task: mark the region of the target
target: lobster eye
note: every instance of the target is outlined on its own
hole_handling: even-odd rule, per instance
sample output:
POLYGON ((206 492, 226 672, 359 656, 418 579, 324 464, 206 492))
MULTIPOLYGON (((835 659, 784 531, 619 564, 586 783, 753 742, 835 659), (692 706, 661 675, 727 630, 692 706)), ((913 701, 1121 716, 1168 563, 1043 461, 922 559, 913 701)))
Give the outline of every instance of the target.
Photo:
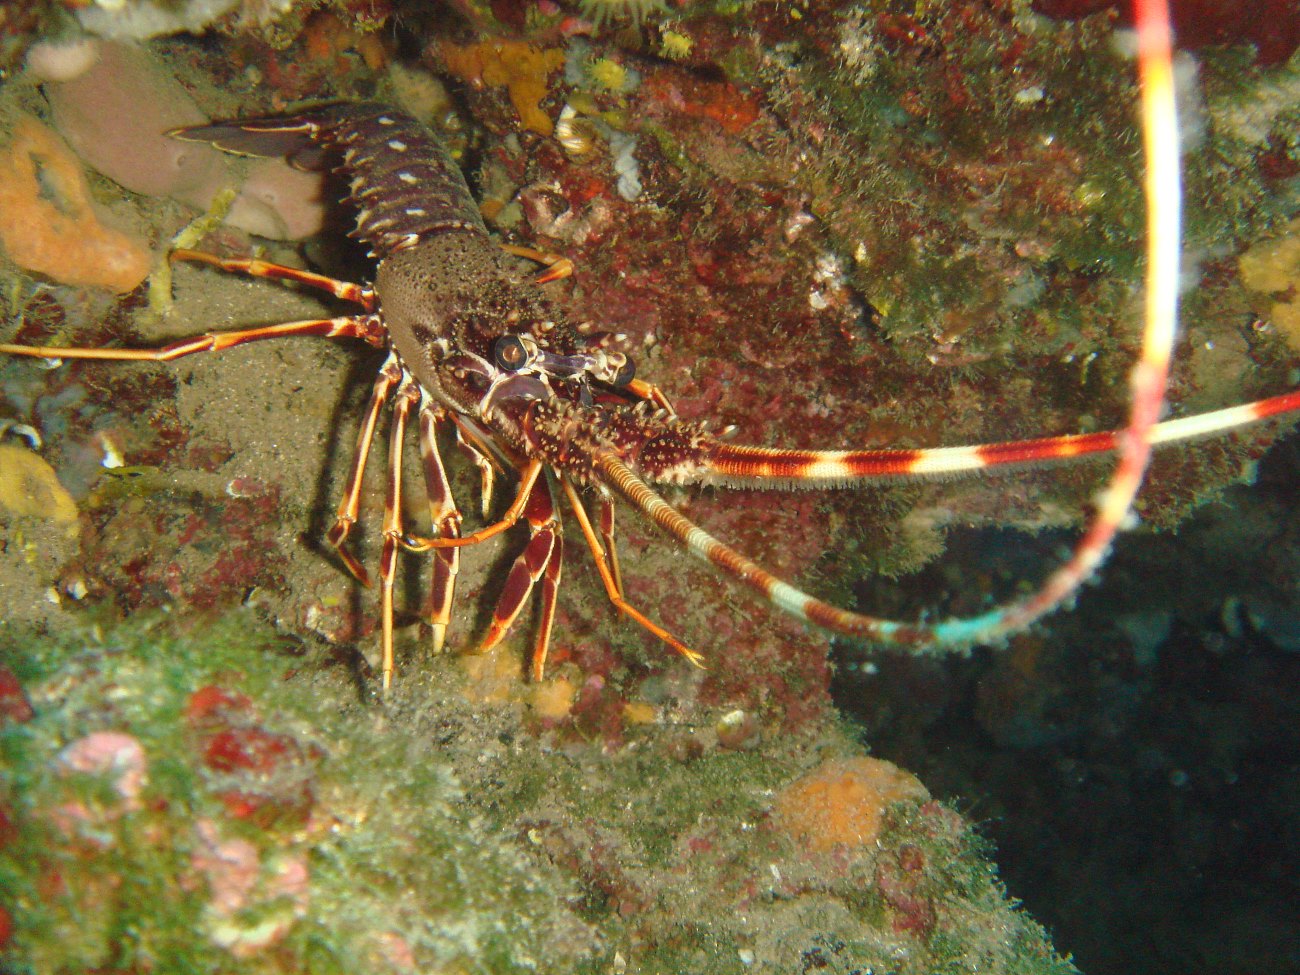
POLYGON ((499 368, 509 372, 516 372, 526 364, 529 357, 526 349, 522 341, 518 336, 506 335, 498 339, 494 347, 494 359, 499 368))
POLYGON ((636 371, 634 359, 627 357, 610 381, 612 386, 616 388, 622 388, 627 386, 634 379, 636 371))

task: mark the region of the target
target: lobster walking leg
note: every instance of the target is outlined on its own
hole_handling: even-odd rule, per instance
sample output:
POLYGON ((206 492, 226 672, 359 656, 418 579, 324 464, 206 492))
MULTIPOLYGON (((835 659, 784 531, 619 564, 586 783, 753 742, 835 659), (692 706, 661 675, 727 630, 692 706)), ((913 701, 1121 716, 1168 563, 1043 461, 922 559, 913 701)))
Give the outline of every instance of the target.
POLYGON ((616 589, 620 596, 624 595, 624 589, 614 536, 614 527, 615 511, 613 500, 602 496, 598 501, 599 509, 598 519, 601 539, 603 540, 610 570, 616 589))
POLYGON ((510 244, 501 244, 501 249, 506 253, 538 262, 546 266, 548 270, 540 275, 534 282, 539 285, 563 279, 572 275, 574 271, 573 262, 568 258, 552 253, 529 247, 510 244))
POLYGON ((450 413, 450 418, 455 428, 457 446, 480 471, 480 510, 485 521, 488 517, 494 493, 496 464, 482 436, 468 424, 466 420, 455 413, 450 413))
POLYGON ((344 495, 337 508, 335 521, 327 533, 327 539, 353 576, 368 588, 371 584, 368 571, 345 547, 347 537, 357 520, 363 479, 380 413, 403 376, 396 354, 390 354, 381 368, 375 381, 358 438, 344 495))
POLYGON ((393 627, 394 623, 393 593, 398 553, 401 547, 402 529, 402 467, 406 429, 412 407, 419 401, 420 393, 418 385, 408 373, 403 371, 396 395, 390 434, 388 484, 386 493, 380 568, 382 651, 382 689, 386 693, 390 686, 394 665, 393 627))
POLYGON ((670 401, 660 388, 656 386, 637 379, 634 379, 627 383, 625 389, 639 398, 651 403, 675 417, 676 412, 670 401))
POLYGON ((550 482, 538 479, 530 490, 525 512, 530 532, 529 541, 512 565, 490 627, 477 649, 480 653, 489 651, 503 639, 517 618, 537 582, 542 581, 542 612, 532 658, 533 672, 539 680, 548 651, 558 589, 563 550, 562 531, 550 482))
MULTIPOLYGON (((359 304, 371 313, 376 310, 377 300, 373 288, 332 278, 321 274, 255 259, 236 259, 224 258, 204 252, 185 249, 176 249, 169 255, 171 260, 207 264, 227 272, 271 279, 292 281, 327 292, 338 298, 359 304)), ((380 340, 372 344, 383 345, 382 336, 377 334, 380 340)))
POLYGON ((360 338, 368 341, 380 326, 374 314, 323 319, 312 319, 228 332, 211 332, 174 342, 157 349, 128 349, 34 346, 0 344, 0 353, 50 359, 66 359, 167 362, 196 353, 218 351, 261 340, 291 336, 313 336, 331 338, 360 338))
MULTIPOLYGON (((463 517, 455 503, 437 440, 438 426, 446 422, 446 411, 435 404, 428 395, 422 393, 419 440, 424 467, 432 530, 437 537, 459 537, 463 517)), ((458 573, 460 548, 435 549, 431 572, 430 596, 427 614, 432 628, 434 652, 441 652, 450 618, 456 577, 458 573)))
MULTIPOLYGON (((540 682, 544 679, 544 673, 554 621, 562 569, 564 544, 557 512, 555 540, 555 551, 546 566, 544 575, 540 581, 542 589, 537 639, 535 641, 531 664, 531 673, 533 681, 540 682)), ((554 499, 552 491, 552 504, 554 499)))
POLYGON ((607 596, 616 609, 636 622, 651 633, 666 643, 697 667, 703 667, 703 658, 662 627, 651 620, 629 603, 623 596, 610 566, 608 557, 576 491, 567 479, 562 479, 564 490, 590 549, 607 596))
POLYGON ((463 537, 425 537, 407 534, 403 539, 403 546, 414 552, 463 547, 478 544, 507 530, 517 523, 524 515, 533 489, 539 478, 543 467, 542 461, 536 458, 529 461, 520 474, 520 482, 515 499, 500 520, 463 537))

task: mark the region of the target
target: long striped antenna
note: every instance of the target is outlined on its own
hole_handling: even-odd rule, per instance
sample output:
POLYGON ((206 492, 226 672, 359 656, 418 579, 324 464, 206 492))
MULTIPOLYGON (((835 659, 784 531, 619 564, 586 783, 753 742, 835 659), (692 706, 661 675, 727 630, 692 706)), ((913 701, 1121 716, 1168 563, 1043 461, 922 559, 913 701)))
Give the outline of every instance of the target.
POLYGON ((596 458, 602 480, 700 557, 764 595, 777 606, 808 622, 875 642, 914 650, 937 649, 991 642, 1026 627, 1064 603, 1101 565, 1116 535, 1129 519, 1150 459, 1153 441, 1180 439, 1227 428, 1300 406, 1300 393, 1165 424, 1159 424, 1176 330, 1178 277, 1181 246, 1181 172, 1172 67, 1172 41, 1167 0, 1136 0, 1142 123, 1146 162, 1144 186, 1148 209, 1145 321, 1140 357, 1131 375, 1131 405, 1128 423, 1122 432, 929 451, 800 452, 705 444, 706 461, 680 479, 798 484, 856 483, 869 478, 948 473, 1115 450, 1118 467, 1097 500, 1096 511, 1068 561, 1052 573, 1037 591, 1025 598, 999 606, 979 616, 912 624, 845 611, 819 600, 782 581, 706 533, 670 506, 643 479, 611 453, 596 458))
MULTIPOLYGON (((687 483, 713 484, 734 487, 829 488, 1010 470, 1021 466, 1046 464, 1119 451, 1127 433, 1124 429, 941 448, 849 450, 834 451, 770 448, 731 444, 717 439, 702 440, 696 449, 705 459, 671 479, 687 483)), ((1273 397, 1160 422, 1150 428, 1148 442, 1153 446, 1163 446, 1234 431, 1281 415, 1300 411, 1300 389, 1273 397)))
POLYGON ((963 623, 951 620, 947 627, 960 633, 969 628, 971 641, 994 638, 1027 626, 1065 601, 1099 568, 1117 532, 1130 517, 1151 456, 1151 435, 1162 410, 1177 326, 1177 303, 1181 248, 1181 177, 1178 130, 1172 67, 1172 33, 1167 0, 1135 0, 1142 124, 1146 163, 1144 185, 1147 208, 1147 255, 1145 317, 1141 354, 1131 376, 1132 404, 1125 434, 1120 443, 1117 469, 1098 501, 1096 513, 1067 563, 1055 571, 1035 594, 963 623))

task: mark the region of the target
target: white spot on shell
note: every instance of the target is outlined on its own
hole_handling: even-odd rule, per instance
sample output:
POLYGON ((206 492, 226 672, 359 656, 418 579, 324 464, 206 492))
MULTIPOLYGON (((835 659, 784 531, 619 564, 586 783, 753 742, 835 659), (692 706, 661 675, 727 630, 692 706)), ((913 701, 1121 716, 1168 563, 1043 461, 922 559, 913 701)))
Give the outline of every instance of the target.
POLYGON ((386 126, 394 124, 394 120, 390 117, 386 116, 378 116, 377 121, 380 125, 384 125, 386 126))
POLYGON ((387 141, 387 146, 391 149, 397 152, 404 152, 407 148, 406 143, 396 139, 387 141))
POLYGON ((107 469, 115 469, 124 466, 125 461, 116 443, 104 432, 99 432, 95 437, 102 449, 103 455, 100 462, 101 466, 107 469))
POLYGON ((418 178, 409 172, 402 171, 397 174, 399 179, 404 183, 410 184, 414 184, 418 182, 418 178))
POLYGON ((423 216, 427 215, 426 210, 422 208, 413 207, 404 209, 405 214, 411 216, 423 216))

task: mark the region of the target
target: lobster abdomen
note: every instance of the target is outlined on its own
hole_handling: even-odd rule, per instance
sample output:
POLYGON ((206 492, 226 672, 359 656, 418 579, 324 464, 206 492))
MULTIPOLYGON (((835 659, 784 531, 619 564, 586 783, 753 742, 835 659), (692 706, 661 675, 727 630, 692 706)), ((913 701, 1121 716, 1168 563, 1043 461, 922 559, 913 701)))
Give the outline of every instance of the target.
POLYGON ((350 202, 357 206, 356 226, 349 234, 369 245, 373 256, 382 259, 399 250, 444 233, 464 232, 487 237, 487 230, 459 167, 439 140, 425 126, 403 112, 375 104, 331 104, 291 115, 237 120, 174 130, 172 136, 188 141, 204 142, 239 155, 285 157, 300 169, 337 169, 350 177, 350 202))
POLYGON ((373 105, 342 106, 335 120, 313 133, 315 141, 342 152, 341 169, 351 174, 350 198, 358 207, 356 228, 350 234, 368 244, 381 260, 396 251, 443 233, 466 232, 487 238, 487 230, 462 173, 446 148, 429 130, 408 115, 373 105))

